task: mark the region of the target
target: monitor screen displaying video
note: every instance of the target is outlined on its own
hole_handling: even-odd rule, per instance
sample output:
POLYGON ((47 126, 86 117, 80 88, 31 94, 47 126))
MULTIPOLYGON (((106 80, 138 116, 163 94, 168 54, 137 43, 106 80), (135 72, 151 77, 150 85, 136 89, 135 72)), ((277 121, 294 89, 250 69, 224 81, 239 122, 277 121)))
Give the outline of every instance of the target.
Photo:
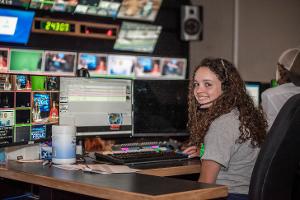
POLYGON ((31 0, 30 5, 29 7, 33 9, 49 10, 51 10, 55 2, 54 0, 31 0))
POLYGON ((45 73, 51 75, 58 75, 71 76, 75 76, 76 64, 76 53, 74 52, 69 52, 51 51, 45 51, 45 57, 44 62, 45 60, 44 69, 45 73))
POLYGON ((73 13, 75 9, 77 4, 78 4, 78 0, 54 0, 54 3, 51 9, 51 11, 55 11, 64 12, 73 13))
POLYGON ((9 72, 16 73, 29 74, 40 74, 42 71, 42 63, 44 52, 45 51, 33 50, 32 50, 12 49, 11 48, 10 55, 10 63, 9 72))
POLYGON ((75 13, 85 14, 101 16, 107 17, 111 17, 116 18, 118 10, 119 10, 121 0, 79 0, 79 2, 75 9, 75 13))
POLYGON ((31 140, 35 140, 44 139, 47 137, 46 130, 46 125, 33 125, 31 129, 31 140))
POLYGON ((253 100, 255 106, 259 106, 260 102, 260 97, 261 83, 257 82, 245 82, 246 90, 253 100))
POLYGON ((129 56, 113 55, 109 55, 108 58, 108 75, 129 76, 128 77, 134 76, 133 75, 133 71, 136 64, 136 57, 134 56, 129 56))
POLYGON ((136 77, 148 77, 146 78, 152 77, 156 77, 161 76, 161 58, 151 57, 140 56, 138 57, 137 58, 137 63, 135 67, 135 73, 136 77))
POLYGON ((23 11, 19 10, 7 9, 0 8, 0 42, 14 43, 27 44, 31 32, 31 28, 35 13, 36 12, 30 11, 23 11))
POLYGON ((4 5, 15 6, 19 7, 28 8, 29 4, 30 4, 30 0, 2 0, 1 2, 0 0, 0 5, 2 4, 4 5))
POLYGON ((115 136, 120 134, 125 135, 123 134, 132 135, 132 80, 121 79, 89 78, 79 78, 62 77, 60 81, 60 101, 59 105, 60 115, 60 124, 76 126, 77 130, 77 136, 106 135, 115 136))
POLYGON ((154 21, 157 15, 162 3, 162 0, 145 0, 141 1, 131 0, 123 0, 120 10, 118 14, 118 18, 128 19, 135 20, 154 21))
POLYGON ((91 77, 95 77, 107 74, 107 55, 105 54, 84 53, 80 53, 78 57, 78 69, 84 68, 88 69, 89 72, 91 77))
POLYGON ((164 78, 179 79, 185 79, 187 63, 186 64, 186 59, 180 58, 163 58, 162 61, 162 75, 164 78))
POLYGON ((163 27, 154 25, 137 23, 127 22, 123 22, 121 26, 121 28, 116 41, 114 45, 114 49, 117 50, 140 52, 152 53, 154 50, 158 39, 162 29, 162 28, 163 27))
POLYGON ((9 49, 1 48, 0 49, 0 73, 3 73, 8 72, 8 65, 9 67, 8 61, 9 61, 8 57, 9 53, 9 49))

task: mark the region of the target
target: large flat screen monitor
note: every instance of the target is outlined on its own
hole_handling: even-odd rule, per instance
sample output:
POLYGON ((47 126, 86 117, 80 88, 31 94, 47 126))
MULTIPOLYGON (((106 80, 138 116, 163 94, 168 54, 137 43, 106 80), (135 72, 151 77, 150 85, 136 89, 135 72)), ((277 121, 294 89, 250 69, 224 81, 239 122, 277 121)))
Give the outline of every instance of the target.
POLYGON ((134 56, 116 55, 109 55, 108 58, 108 75, 119 76, 132 77, 133 75, 134 68, 136 64, 136 57, 134 56))
POLYGON ((107 74, 107 55, 105 54, 86 53, 85 53, 80 53, 78 57, 78 69, 84 68, 88 69, 89 72, 91 77, 93 77, 102 76, 107 74))
POLYGON ((44 67, 44 71, 46 74, 58 76, 57 75, 71 76, 75 76, 76 64, 76 53, 74 52, 51 51, 50 51, 45 51, 44 67))
POLYGON ((118 18, 121 18, 135 20, 154 21, 156 17, 161 6, 162 0, 145 0, 141 1, 131 0, 123 0, 120 10, 118 14, 118 18))
POLYGON ((245 82, 246 89, 248 93, 251 97, 253 100, 255 106, 258 106, 260 103, 261 83, 259 82, 245 82))
POLYGON ((188 135, 187 127, 188 115, 187 97, 188 95, 188 80, 134 80, 134 91, 133 89, 134 97, 133 101, 134 109, 134 137, 168 136, 184 136, 188 135))
POLYGON ((42 63, 43 59, 44 51, 34 50, 11 49, 10 54, 10 65, 9 72, 15 73, 30 74, 38 74, 42 73, 42 63))
POLYGON ((116 41, 114 45, 114 49, 117 50, 140 52, 152 53, 154 50, 162 28, 161 26, 146 24, 127 22, 123 22, 121 26, 121 28, 116 41))
POLYGON ((60 81, 60 101, 59 105, 60 115, 60 124, 76 126, 77 132, 77 136, 103 136, 132 135, 132 81, 124 79, 85 78, 73 78, 63 77, 60 81))
POLYGON ((14 43, 18 43, 25 44, 28 42, 31 30, 31 28, 33 20, 35 13, 32 11, 23 11, 19 10, 7 9, 0 8, 0 42, 14 43))

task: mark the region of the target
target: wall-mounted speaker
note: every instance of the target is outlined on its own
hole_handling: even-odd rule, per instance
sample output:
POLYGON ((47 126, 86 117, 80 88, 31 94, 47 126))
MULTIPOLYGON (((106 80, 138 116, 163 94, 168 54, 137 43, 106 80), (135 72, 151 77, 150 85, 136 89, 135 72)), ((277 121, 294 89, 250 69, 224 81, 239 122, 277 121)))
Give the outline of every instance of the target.
POLYGON ((183 5, 185 6, 181 6, 181 40, 187 41, 196 40, 202 40, 203 25, 202 20, 202 10, 203 10, 201 6, 193 6, 183 5))

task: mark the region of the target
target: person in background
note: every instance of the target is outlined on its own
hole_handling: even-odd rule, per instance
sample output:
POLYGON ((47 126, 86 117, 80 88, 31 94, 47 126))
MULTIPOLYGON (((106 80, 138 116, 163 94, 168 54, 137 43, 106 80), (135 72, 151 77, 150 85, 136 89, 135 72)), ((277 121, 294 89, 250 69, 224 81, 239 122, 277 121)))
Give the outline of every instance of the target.
POLYGON ((183 151, 191 157, 199 156, 200 147, 204 144, 204 153, 201 159, 201 168, 199 182, 227 185, 229 189, 229 195, 227 199, 247 199, 252 171, 261 145, 264 141, 266 133, 267 123, 264 117, 262 110, 256 107, 253 101, 246 91, 245 85, 234 65, 228 61, 220 58, 212 59, 206 58, 195 69, 189 88, 189 93, 188 108, 189 114, 188 127, 190 131, 190 146, 183 151))
POLYGON ((296 94, 300 93, 300 48, 291 48, 293 49, 288 49, 282 53, 278 60, 277 67, 276 78, 279 85, 274 88, 270 88, 263 92, 261 97, 262 99, 262 107, 267 117, 268 125, 268 129, 270 129, 278 113, 282 107, 288 99, 296 94))

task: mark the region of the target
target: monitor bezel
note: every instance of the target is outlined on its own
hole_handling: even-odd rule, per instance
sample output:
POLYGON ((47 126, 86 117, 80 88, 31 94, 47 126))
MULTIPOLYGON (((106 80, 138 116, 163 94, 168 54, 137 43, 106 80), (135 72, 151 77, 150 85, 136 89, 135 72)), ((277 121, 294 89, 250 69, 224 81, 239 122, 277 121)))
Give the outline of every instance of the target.
POLYGON ((43 67, 44 54, 44 50, 27 49, 10 49, 9 58, 9 68, 8 73, 15 74, 25 74, 38 75, 42 75, 44 70, 43 67), (11 70, 12 58, 12 52, 15 52, 13 51, 26 52, 30 52, 28 53, 32 52, 41 53, 41 59, 40 57, 41 61, 41 67, 40 71, 25 71, 15 70, 11 70))
POLYGON ((44 53, 43 58, 43 62, 42 66, 43 70, 42 75, 55 76, 75 76, 75 75, 77 68, 77 52, 67 51, 55 51, 45 50, 44 53), (72 72, 68 72, 50 71, 46 71, 47 54, 59 54, 57 53, 62 53, 70 55, 74 55, 74 59, 72 63, 73 64, 73 68, 72 72))

